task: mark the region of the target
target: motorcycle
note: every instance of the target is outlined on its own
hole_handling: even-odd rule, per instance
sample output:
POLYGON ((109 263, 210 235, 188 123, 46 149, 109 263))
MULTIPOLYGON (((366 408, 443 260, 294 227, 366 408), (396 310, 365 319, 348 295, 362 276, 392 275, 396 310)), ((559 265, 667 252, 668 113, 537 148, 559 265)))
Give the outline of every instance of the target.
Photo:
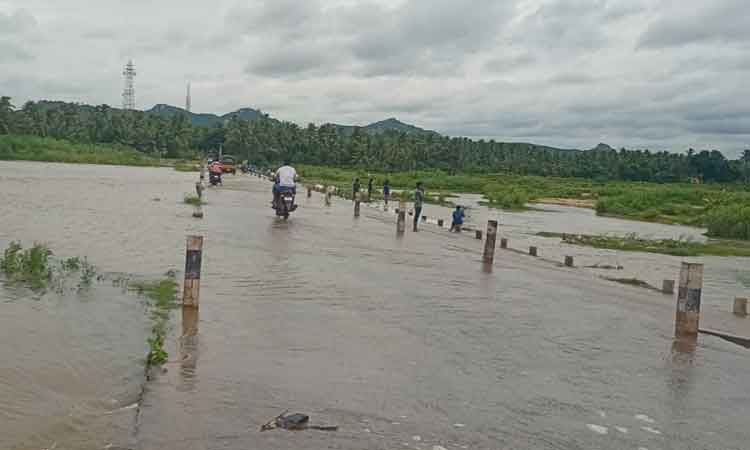
POLYGON ((295 195, 294 191, 290 190, 283 190, 278 196, 278 201, 274 208, 276 212, 276 217, 283 217, 286 221, 291 213, 297 209, 297 205, 295 203, 295 195))
POLYGON ((222 184, 221 175, 220 173, 216 172, 211 172, 209 175, 209 182, 211 186, 216 186, 222 184))

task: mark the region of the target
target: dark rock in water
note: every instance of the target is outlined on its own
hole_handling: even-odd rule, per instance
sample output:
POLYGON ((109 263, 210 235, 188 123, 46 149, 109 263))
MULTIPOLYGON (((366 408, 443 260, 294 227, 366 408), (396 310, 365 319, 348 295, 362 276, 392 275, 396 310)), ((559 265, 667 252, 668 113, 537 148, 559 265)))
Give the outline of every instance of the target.
POLYGON ((275 424, 277 428, 281 428, 289 430, 299 430, 307 428, 309 421, 309 416, 304 414, 298 413, 293 414, 281 416, 275 420, 275 424))

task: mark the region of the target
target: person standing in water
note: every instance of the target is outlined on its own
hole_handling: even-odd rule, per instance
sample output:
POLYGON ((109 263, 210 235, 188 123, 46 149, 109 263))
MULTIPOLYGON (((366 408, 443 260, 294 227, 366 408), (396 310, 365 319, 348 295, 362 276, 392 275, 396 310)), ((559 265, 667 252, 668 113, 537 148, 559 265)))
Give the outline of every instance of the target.
POLYGON ((371 198, 373 190, 374 178, 371 176, 370 175, 368 182, 368 188, 367 192, 368 196, 367 198, 368 204, 371 200, 371 198))
POLYGON ((452 215, 452 223, 450 231, 454 231, 458 233, 461 233, 461 228, 463 224, 465 215, 463 208, 458 204, 452 215))
POLYGON ((424 190, 421 182, 417 182, 415 191, 414 196, 414 214, 413 231, 416 232, 418 231, 418 223, 420 219, 422 211, 424 198, 424 190))
POLYGON ((386 179, 383 183, 383 193, 385 205, 388 205, 389 200, 390 196, 390 190, 389 181, 390 180, 386 179))
POLYGON ((352 188, 352 201, 355 201, 357 196, 360 191, 360 182, 358 177, 354 180, 352 188))

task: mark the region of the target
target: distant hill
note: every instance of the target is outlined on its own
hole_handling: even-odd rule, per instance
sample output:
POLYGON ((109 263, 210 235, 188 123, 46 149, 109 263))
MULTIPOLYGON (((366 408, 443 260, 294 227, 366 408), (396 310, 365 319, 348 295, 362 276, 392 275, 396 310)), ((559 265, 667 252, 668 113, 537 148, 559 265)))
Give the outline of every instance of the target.
MULTIPOLYGON (((384 120, 360 127, 363 131, 369 134, 379 134, 391 130, 402 132, 407 134, 428 135, 438 135, 436 131, 422 129, 416 126, 404 123, 394 118, 391 118, 384 120)), ((357 127, 358 126, 333 124, 337 129, 341 133, 348 136, 352 134, 357 127)))
POLYGON ((615 151, 615 149, 609 145, 604 143, 599 143, 597 146, 591 149, 593 151, 615 151))
POLYGON ((164 104, 157 104, 152 108, 144 112, 168 118, 177 115, 189 115, 192 124, 199 126, 212 126, 230 120, 235 116, 240 119, 250 121, 259 119, 263 117, 267 117, 267 115, 258 110, 250 108, 243 108, 233 112, 220 116, 209 113, 192 113, 182 108, 164 104))

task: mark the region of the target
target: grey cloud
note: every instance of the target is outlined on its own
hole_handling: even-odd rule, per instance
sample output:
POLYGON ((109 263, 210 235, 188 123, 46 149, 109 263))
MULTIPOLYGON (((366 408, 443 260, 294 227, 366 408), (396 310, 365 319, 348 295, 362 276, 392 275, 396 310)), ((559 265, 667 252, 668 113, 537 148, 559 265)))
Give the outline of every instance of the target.
POLYGON ((746 0, 713 0, 704 2, 697 2, 696 6, 688 5, 683 2, 671 2, 671 8, 664 8, 659 15, 650 25, 640 39, 639 46, 643 48, 662 48, 704 43, 739 43, 746 44, 750 43, 750 9, 746 0))
POLYGON ((330 65, 335 65, 338 56, 336 51, 323 43, 313 42, 306 44, 292 44, 279 48, 269 48, 252 57, 246 68, 246 72, 264 76, 300 76, 316 70, 321 71, 330 65))
POLYGON ((507 72, 530 66, 538 60, 529 53, 518 53, 520 54, 511 55, 505 54, 499 57, 494 57, 484 63, 483 68, 484 71, 492 73, 507 72))
POLYGON ((26 62, 34 59, 34 55, 19 45, 13 42, 0 40, 0 63, 15 62, 26 62))
POLYGON ((79 94, 86 92, 86 88, 80 84, 45 78, 39 78, 32 76, 11 76, 4 79, 0 79, 0 91, 10 93, 19 96, 28 96, 28 98, 38 99, 43 98, 50 99, 46 96, 65 96, 79 94), (39 92, 44 92, 45 96, 39 97, 39 92))
POLYGON ((33 15, 24 9, 19 9, 10 14, 6 13, 0 12, 0 35, 7 34, 15 34, 25 32, 37 26, 37 20, 33 15))
POLYGON ((608 45, 609 41, 604 25, 607 11, 606 6, 608 2, 604 0, 567 0, 547 2, 543 4, 532 14, 516 25, 516 38, 519 42, 551 49, 565 49, 575 51, 598 49, 608 45))

